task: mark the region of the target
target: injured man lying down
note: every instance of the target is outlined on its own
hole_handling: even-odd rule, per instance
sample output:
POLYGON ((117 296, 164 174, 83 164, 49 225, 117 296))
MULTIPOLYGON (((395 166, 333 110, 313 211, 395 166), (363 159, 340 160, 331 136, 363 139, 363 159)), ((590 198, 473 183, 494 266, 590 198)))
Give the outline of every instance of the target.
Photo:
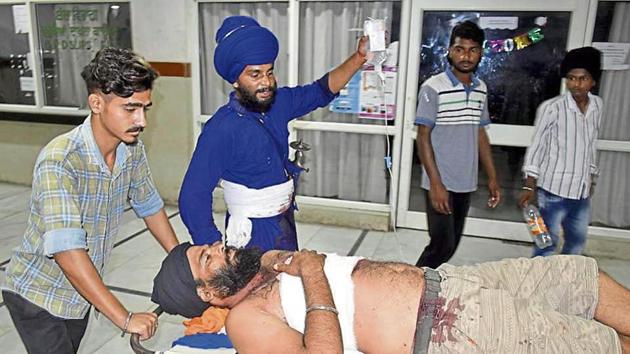
POLYGON ((357 257, 345 257, 302 250, 298 252, 270 251, 263 254, 255 249, 234 249, 220 244, 196 246, 185 243, 174 248, 163 262, 161 269, 155 278, 152 299, 168 313, 191 317, 198 316, 210 305, 231 308, 224 326, 238 354, 258 353, 331 353, 356 352, 381 354, 402 353, 630 353, 630 292, 598 269, 596 261, 588 257, 564 255, 526 259, 510 259, 471 266, 442 265, 436 270, 392 262, 379 262, 357 257))

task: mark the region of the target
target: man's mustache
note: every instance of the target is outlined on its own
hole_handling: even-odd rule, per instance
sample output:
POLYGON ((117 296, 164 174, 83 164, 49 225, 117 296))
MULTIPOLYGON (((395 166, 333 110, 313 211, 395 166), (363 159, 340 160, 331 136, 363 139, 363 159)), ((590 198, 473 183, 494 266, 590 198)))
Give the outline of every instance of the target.
POLYGON ((130 128, 125 132, 130 133, 137 132, 141 132, 145 129, 143 127, 139 126, 134 126, 130 128))
POLYGON ((255 93, 260 93, 271 92, 275 92, 275 87, 264 87, 266 88, 261 88, 256 90, 255 93))

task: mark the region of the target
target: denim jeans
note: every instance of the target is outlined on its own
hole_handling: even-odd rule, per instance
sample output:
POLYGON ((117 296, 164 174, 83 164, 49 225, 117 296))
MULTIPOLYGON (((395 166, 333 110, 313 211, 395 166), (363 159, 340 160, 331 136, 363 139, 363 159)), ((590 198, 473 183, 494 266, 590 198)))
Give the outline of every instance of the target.
POLYGON ((537 192, 538 202, 540 213, 550 233, 554 245, 543 249, 534 246, 534 256, 545 256, 554 254, 557 246, 561 229, 564 233, 564 242, 561 253, 564 254, 581 254, 585 246, 591 211, 590 206, 590 198, 580 199, 576 200, 561 197, 539 188, 537 192))

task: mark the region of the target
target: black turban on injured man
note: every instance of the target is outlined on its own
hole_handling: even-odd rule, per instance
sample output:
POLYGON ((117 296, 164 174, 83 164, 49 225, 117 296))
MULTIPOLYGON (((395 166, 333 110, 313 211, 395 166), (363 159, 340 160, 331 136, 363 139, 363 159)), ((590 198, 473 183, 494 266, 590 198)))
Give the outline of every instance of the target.
POLYGON ((594 81, 598 82, 601 75, 601 52, 595 48, 591 47, 584 47, 580 48, 574 49, 567 53, 561 64, 561 76, 566 77, 567 73, 573 69, 583 69, 589 72, 594 81))
POLYGON ((247 65, 258 65, 274 63, 279 51, 279 44, 275 35, 267 29, 259 25, 255 19, 245 16, 230 16, 225 19, 217 32, 215 37, 217 45, 214 54, 214 65, 217 72, 221 77, 230 83, 234 83, 247 65))
POLYGON ((170 314, 178 314, 188 318, 199 317, 210 305, 202 300, 197 296, 196 286, 188 260, 186 252, 192 245, 188 242, 179 245, 172 249, 163 262, 160 270, 154 279, 153 290, 151 300, 160 305, 163 310, 170 314))

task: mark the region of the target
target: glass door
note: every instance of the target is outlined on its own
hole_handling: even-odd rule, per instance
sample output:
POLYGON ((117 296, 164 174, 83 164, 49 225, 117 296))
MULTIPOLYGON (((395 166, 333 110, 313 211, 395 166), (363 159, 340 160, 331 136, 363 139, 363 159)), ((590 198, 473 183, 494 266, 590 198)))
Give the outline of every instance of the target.
POLYGON ((503 201, 494 211, 485 206, 488 196, 486 174, 480 169, 478 190, 474 193, 464 234, 525 241, 529 239, 516 202, 522 185, 521 165, 526 148, 530 143, 536 111, 538 104, 561 93, 561 81, 558 68, 566 49, 583 45, 587 19, 588 0, 532 1, 527 2, 477 1, 473 6, 469 1, 455 0, 436 2, 422 0, 413 2, 403 133, 401 151, 400 195, 397 211, 397 226, 426 229, 425 197, 420 187, 421 168, 415 145, 416 131, 414 122, 419 89, 424 80, 445 70, 449 64, 446 59, 450 33, 456 23, 468 20, 478 23, 485 31, 484 55, 476 74, 488 85, 488 104, 492 124, 488 131, 492 146, 493 157, 502 189, 503 201))

